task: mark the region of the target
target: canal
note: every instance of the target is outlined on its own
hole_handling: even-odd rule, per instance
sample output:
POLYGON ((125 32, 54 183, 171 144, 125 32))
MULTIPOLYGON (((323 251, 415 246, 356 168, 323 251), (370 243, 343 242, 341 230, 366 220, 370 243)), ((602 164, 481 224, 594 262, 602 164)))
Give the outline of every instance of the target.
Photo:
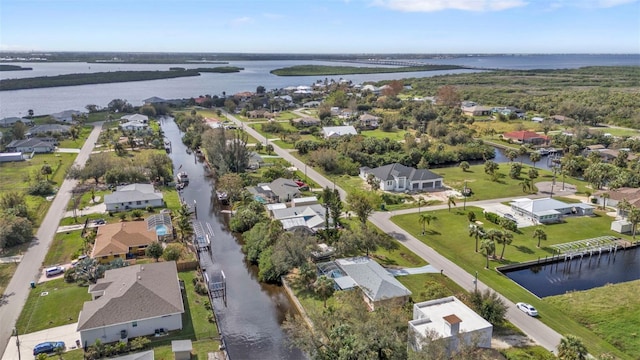
POLYGON ((278 286, 260 283, 257 279, 257 268, 247 263, 241 249, 241 239, 235 237, 228 229, 228 214, 221 213, 213 187, 213 182, 202 163, 196 162, 194 156, 187 153, 187 148, 181 141, 182 135, 174 121, 166 119, 160 122, 166 138, 171 141, 172 151, 170 155, 174 166, 174 172, 187 171, 191 183, 182 191, 182 196, 187 204, 196 206, 198 220, 213 232, 212 249, 210 253, 202 253, 207 273, 212 276, 214 270, 220 269, 225 272, 227 283, 227 302, 226 307, 221 298, 213 302, 219 319, 219 324, 230 358, 246 360, 255 359, 305 359, 304 353, 296 349, 290 350, 287 344, 286 335, 281 328, 281 324, 287 315, 295 311, 283 289, 278 286))

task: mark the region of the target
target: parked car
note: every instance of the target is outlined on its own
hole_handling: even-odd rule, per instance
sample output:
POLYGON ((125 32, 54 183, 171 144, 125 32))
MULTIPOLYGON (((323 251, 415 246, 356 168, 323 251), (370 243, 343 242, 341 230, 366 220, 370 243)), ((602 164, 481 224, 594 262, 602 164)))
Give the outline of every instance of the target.
POLYGON ((44 342, 36 345, 33 350, 33 355, 36 356, 39 354, 43 353, 48 354, 52 353, 56 351, 56 349, 61 348, 64 350, 66 347, 64 342, 60 341, 56 342, 44 342))
POLYGON ((511 220, 515 222, 517 221, 515 217, 511 214, 507 213, 502 216, 505 218, 511 220))
POLYGON ((534 317, 538 315, 538 313, 536 309, 531 305, 527 303, 519 302, 516 305, 517 308, 522 311, 529 315, 534 317))
POLYGON ((106 223, 105 219, 101 219, 103 218, 94 220, 94 224, 97 225, 102 225, 106 224, 106 223))
POLYGON ((45 271, 45 275, 48 277, 50 277, 58 275, 64 273, 64 268, 60 266, 53 266, 55 267, 46 268, 45 271))

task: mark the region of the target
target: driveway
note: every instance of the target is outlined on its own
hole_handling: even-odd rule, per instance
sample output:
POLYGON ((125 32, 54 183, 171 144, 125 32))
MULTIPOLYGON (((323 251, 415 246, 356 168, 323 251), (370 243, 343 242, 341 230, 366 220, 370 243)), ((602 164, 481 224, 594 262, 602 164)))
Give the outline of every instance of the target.
POLYGON ((15 336, 11 336, 4 352, 2 360, 31 359, 33 358, 33 349, 38 343, 53 341, 63 341, 66 346, 66 350, 71 350, 76 349, 76 340, 80 340, 80 334, 76 331, 77 323, 61 326, 27 334, 18 334, 20 342, 20 358, 18 355, 15 336))
MULTIPOLYGON (((71 198, 71 192, 77 184, 76 180, 65 179, 61 186, 39 228, 34 238, 7 287, 4 294, 0 300, 0 351, 3 351, 8 343, 17 319, 26 301, 30 290, 29 283, 40 278, 42 264, 57 230, 60 221, 71 198)), ((102 123, 96 123, 73 165, 84 166, 97 140, 102 127, 102 123)), ((5 357, 12 360, 17 357, 5 357)), ((12 344, 15 350, 15 340, 12 344)))
POLYGON ((508 206, 501 203, 490 203, 479 206, 485 210, 485 211, 494 213, 502 217, 506 214, 510 214, 515 220, 516 218, 517 227, 520 228, 537 225, 536 223, 530 219, 520 215, 512 211, 511 207, 508 206))
MULTIPOLYGON (((78 209, 76 210, 76 214, 78 217, 90 214, 102 214, 106 213, 106 206, 103 202, 99 204, 85 207, 86 208, 78 209)), ((65 217, 74 217, 74 213, 72 209, 71 211, 67 211, 64 216, 65 217)))

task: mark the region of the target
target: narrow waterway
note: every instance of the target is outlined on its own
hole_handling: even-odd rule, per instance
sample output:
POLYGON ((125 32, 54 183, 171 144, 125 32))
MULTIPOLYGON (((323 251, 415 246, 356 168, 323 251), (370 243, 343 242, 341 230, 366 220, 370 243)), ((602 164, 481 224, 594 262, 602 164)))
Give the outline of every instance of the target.
POLYGON ((173 120, 163 120, 161 125, 167 139, 171 141, 172 147, 171 157, 174 165, 174 172, 187 171, 191 183, 182 191, 182 198, 190 205, 196 205, 198 221, 213 232, 212 249, 210 254, 202 253, 207 273, 211 276, 215 268, 223 270, 227 281, 227 303, 226 308, 222 300, 215 300, 214 305, 220 321, 220 326, 229 355, 233 360, 268 359, 305 359, 304 353, 296 349, 290 350, 287 344, 286 337, 280 326, 287 314, 295 311, 282 287, 258 283, 257 268, 246 263, 240 242, 227 228, 228 214, 222 214, 216 198, 212 180, 208 177, 203 164, 195 161, 194 155, 186 153, 186 148, 181 141, 182 135, 173 120))

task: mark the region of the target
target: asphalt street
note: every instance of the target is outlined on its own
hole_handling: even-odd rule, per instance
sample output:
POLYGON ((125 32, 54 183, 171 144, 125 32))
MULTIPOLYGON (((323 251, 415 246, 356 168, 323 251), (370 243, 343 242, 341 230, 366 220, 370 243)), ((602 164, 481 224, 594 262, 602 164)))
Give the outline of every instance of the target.
MULTIPOLYGON (((70 179, 65 179, 60 188, 39 228, 31 245, 24 255, 14 275, 6 288, 5 293, 0 300, 0 351, 4 352, 12 333, 13 329, 30 291, 30 282, 39 280, 41 273, 40 269, 50 245, 56 233, 60 221, 71 198, 71 192, 78 182, 70 179)), ((84 166, 96 142, 102 127, 102 123, 94 123, 94 128, 76 158, 74 165, 84 166)))
MULTIPOLYGON (((383 231, 391 235, 400 242, 434 267, 442 270, 444 274, 468 291, 474 291, 475 274, 470 274, 431 248, 396 225, 390 220, 391 216, 418 212, 418 208, 390 212, 376 212, 372 214, 369 220, 383 231)), ((550 351, 554 351, 563 336, 540 321, 525 314, 516 308, 514 303, 500 295, 508 308, 506 318, 537 343, 550 351)), ((279 147, 271 142, 274 148, 274 152, 302 171, 321 187, 335 187, 339 192, 342 198, 346 200, 346 192, 335 184, 332 180, 328 179, 296 158, 288 151, 279 147)), ((259 141, 267 143, 268 139, 242 122, 231 114, 225 113, 227 117, 245 130, 250 135, 259 141)), ((478 206, 483 204, 498 203, 512 199, 510 198, 468 202, 467 206, 478 206)), ((482 291, 490 287, 481 282, 483 269, 479 269, 478 289, 482 291)), ((449 208, 447 204, 421 208, 423 211, 449 208)), ((549 195, 543 194, 527 197, 543 197, 549 195)), ((465 206, 458 203, 456 207, 465 206)))

